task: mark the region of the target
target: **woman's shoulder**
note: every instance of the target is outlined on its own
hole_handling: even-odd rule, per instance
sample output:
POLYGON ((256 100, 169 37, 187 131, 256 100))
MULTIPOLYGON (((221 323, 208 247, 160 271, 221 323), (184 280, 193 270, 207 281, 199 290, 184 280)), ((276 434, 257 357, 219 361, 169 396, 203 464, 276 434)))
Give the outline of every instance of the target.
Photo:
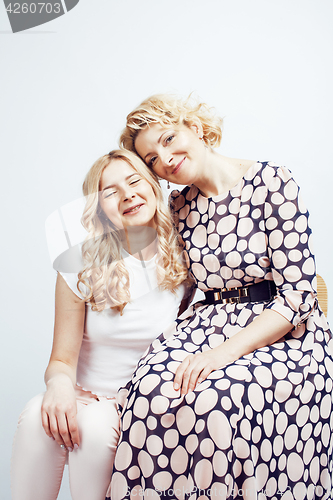
POLYGON ((262 161, 257 163, 254 167, 249 169, 244 176, 245 181, 253 181, 254 184, 258 185, 260 182, 259 178, 261 178, 262 183, 268 187, 273 183, 286 183, 293 179, 293 176, 291 172, 287 167, 283 166, 271 161, 262 161))

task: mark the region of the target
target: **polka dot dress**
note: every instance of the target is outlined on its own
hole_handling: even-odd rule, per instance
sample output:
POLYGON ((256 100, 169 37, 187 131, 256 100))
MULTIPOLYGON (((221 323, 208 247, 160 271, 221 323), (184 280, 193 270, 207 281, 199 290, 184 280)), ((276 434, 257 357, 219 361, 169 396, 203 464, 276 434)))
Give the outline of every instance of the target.
POLYGON ((331 333, 316 300, 315 264, 311 249, 311 232, 307 224, 308 213, 299 196, 299 189, 288 170, 270 163, 256 163, 247 172, 243 179, 228 193, 207 199, 193 186, 172 194, 172 205, 186 249, 189 266, 201 290, 216 288, 245 286, 263 280, 275 280, 278 295, 270 302, 218 305, 195 304, 151 345, 147 353, 140 361, 131 381, 119 395, 122 407, 122 433, 116 457, 109 496, 114 500, 126 498, 164 498, 198 500, 223 499, 293 500, 332 499, 332 404, 333 370, 331 333), (270 308, 288 319, 295 326, 286 336, 272 345, 261 348, 222 369, 216 370, 192 392, 182 397, 173 388, 174 373, 182 360, 191 353, 198 353, 216 347, 253 321, 266 308, 270 308))

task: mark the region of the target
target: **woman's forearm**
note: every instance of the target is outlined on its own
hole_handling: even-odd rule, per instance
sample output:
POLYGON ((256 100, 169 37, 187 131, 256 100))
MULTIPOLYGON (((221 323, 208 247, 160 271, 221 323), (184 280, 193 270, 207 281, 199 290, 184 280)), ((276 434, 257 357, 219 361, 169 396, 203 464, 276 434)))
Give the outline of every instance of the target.
POLYGON ((214 370, 220 369, 257 349, 271 344, 277 341, 292 329, 293 325, 281 315, 274 311, 266 309, 251 323, 219 346, 201 353, 187 356, 177 369, 175 374, 174 385, 175 390, 181 389, 181 394, 186 394, 189 390, 193 390, 197 384, 201 383, 214 370))
POLYGON ((227 340, 221 345, 215 348, 217 356, 220 352, 223 366, 238 359, 243 356, 249 354, 259 348, 272 344, 278 340, 291 330, 293 326, 288 320, 278 313, 269 309, 265 309, 258 317, 247 326, 239 331, 239 332, 227 340))

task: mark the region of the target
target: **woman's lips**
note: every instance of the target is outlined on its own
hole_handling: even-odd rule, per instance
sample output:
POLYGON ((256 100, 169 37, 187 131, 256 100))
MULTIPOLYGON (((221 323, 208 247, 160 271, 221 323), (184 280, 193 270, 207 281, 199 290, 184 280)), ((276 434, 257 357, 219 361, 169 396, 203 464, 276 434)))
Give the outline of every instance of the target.
POLYGON ((141 208, 144 204, 139 204, 134 206, 133 206, 127 209, 123 212, 123 215, 130 215, 138 213, 141 208))
POLYGON ((185 162, 186 157, 184 157, 176 166, 172 172, 173 175, 178 173, 178 172, 181 168, 183 164, 184 160, 185 162))

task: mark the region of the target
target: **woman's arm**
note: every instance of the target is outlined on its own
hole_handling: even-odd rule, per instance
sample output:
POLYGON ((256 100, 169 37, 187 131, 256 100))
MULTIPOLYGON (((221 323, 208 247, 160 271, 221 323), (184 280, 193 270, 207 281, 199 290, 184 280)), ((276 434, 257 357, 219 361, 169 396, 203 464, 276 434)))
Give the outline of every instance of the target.
POLYGON ((194 297, 196 290, 193 282, 190 284, 186 284, 184 285, 185 289, 184 295, 179 307, 178 314, 178 318, 183 312, 187 310, 187 309, 190 305, 194 297))
POLYGON ((288 170, 282 167, 276 168, 268 166, 264 175, 267 180, 266 195, 262 197, 261 208, 265 223, 265 236, 267 240, 267 248, 272 277, 276 284, 278 292, 277 296, 267 305, 265 310, 252 322, 218 347, 206 352, 186 357, 176 372, 174 386, 177 391, 182 386, 182 393, 193 390, 197 383, 205 379, 211 371, 218 369, 261 347, 274 343, 307 318, 315 304, 316 295, 312 285, 315 279, 315 268, 310 241, 311 231, 307 224, 308 213, 299 196, 299 189, 288 170))
POLYGON ((181 388, 181 394, 186 394, 194 389, 196 385, 204 381, 211 372, 237 360, 241 357, 252 352, 261 347, 272 344, 281 338, 293 328, 292 324, 277 312, 267 309, 265 309, 254 321, 219 346, 208 351, 186 357, 176 371, 174 382, 174 390, 181 388))
POLYGON ((77 297, 68 286, 62 276, 58 273, 55 295, 55 321, 53 345, 49 363, 45 373, 45 381, 47 389, 42 403, 42 425, 47 435, 54 438, 59 445, 63 444, 72 450, 75 444, 80 445, 76 416, 76 401, 74 388, 76 383, 76 369, 83 336, 85 313, 85 302, 77 297))

